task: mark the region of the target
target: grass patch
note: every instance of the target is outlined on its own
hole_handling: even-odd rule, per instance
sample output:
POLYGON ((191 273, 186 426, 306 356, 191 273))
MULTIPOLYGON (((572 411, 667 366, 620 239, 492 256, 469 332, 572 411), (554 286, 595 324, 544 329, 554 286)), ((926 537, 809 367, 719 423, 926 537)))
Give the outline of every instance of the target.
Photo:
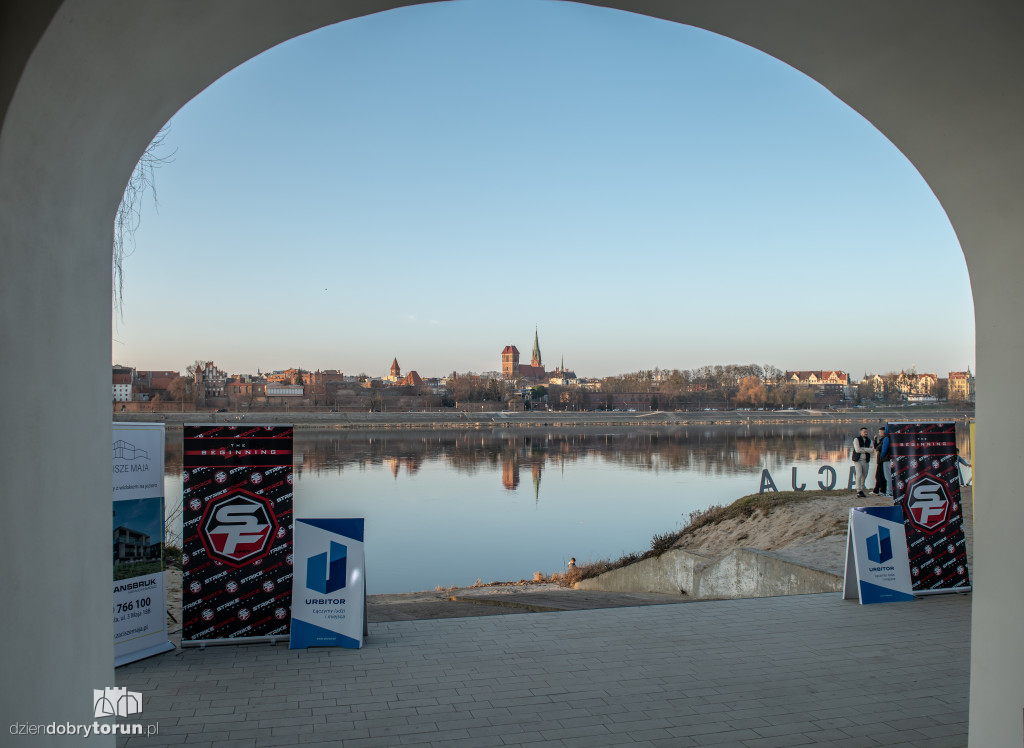
POLYGON ((114 570, 113 577, 114 581, 126 579, 157 573, 163 571, 161 562, 157 561, 147 561, 149 562, 128 563, 124 563, 114 566, 114 570))
POLYGON ((685 526, 678 531, 653 535, 650 549, 646 552, 625 554, 617 560, 605 559, 580 565, 563 575, 553 575, 553 581, 571 587, 575 582, 594 577, 645 559, 658 557, 675 546, 684 538, 703 528, 733 519, 746 519, 759 512, 766 516, 781 506, 822 498, 836 491, 813 490, 787 491, 752 494, 740 498, 727 506, 717 505, 691 512, 685 526))

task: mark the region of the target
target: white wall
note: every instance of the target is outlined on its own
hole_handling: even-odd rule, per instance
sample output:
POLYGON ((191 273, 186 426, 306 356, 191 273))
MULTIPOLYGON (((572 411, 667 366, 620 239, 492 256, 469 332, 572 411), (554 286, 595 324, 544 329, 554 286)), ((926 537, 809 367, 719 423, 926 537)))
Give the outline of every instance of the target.
MULTIPOLYGON (((0 380, 24 382, 27 392, 3 395, 4 448, 1 452, 0 563, 7 574, 0 617, 4 640, 3 722, 87 718, 92 688, 111 684, 109 552, 110 240, 114 211, 131 168, 153 134, 182 105, 229 69, 278 42, 329 23, 406 3, 326 0, 186 0, 174 3, 65 0, 33 49, 32 42, 57 3, 12 0, 0 10, 0 66, 0 260, 0 380), (83 375, 68 379, 67 407, 49 407, 46 377, 23 377, 23 371, 78 371, 83 375), (38 537, 61 538, 39 555, 38 537)), ((1024 403, 1018 393, 1018 373, 1024 370, 1020 292, 1024 283, 1021 244, 1024 233, 1024 106, 1018 81, 1024 68, 1024 6, 1018 2, 941 0, 787 0, 609 0, 603 4, 700 26, 751 44, 810 74, 877 125, 916 165, 942 202, 964 248, 974 291, 977 330, 979 479, 976 507, 971 713, 971 746, 1021 745, 1024 652, 1017 638, 1024 605, 1017 591, 1024 566, 1024 503, 1017 499, 1016 474, 1024 403)))

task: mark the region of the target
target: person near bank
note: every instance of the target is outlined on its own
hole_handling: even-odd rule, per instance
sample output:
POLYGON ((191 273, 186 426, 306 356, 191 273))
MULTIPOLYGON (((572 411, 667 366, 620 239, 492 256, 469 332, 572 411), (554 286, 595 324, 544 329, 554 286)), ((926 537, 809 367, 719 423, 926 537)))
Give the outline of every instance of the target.
POLYGON ((856 479, 857 497, 865 499, 864 486, 871 455, 875 450, 867 427, 862 427, 859 434, 853 438, 851 455, 856 467, 856 479))
POLYGON ((878 433, 874 439, 874 447, 876 454, 875 482, 872 493, 876 495, 888 495, 888 481, 890 477, 887 473, 889 467, 887 463, 889 456, 889 439, 886 433, 886 428, 883 426, 878 428, 878 433))

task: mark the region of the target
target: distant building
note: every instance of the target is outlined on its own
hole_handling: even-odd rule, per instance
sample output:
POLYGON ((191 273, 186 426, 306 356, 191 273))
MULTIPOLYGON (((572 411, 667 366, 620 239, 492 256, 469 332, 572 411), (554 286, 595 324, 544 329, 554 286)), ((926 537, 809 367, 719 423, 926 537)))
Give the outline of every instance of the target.
POLYGON ((257 397, 265 397, 266 393, 267 382, 260 378, 250 375, 235 375, 230 377, 227 383, 227 393, 229 398, 238 399, 246 399, 251 400, 257 397))
POLYGON ((133 398, 134 370, 128 367, 112 366, 112 398, 114 402, 130 402, 133 398))
POLYGON ((848 373, 836 370, 815 370, 811 371, 785 371, 784 382, 798 386, 807 386, 814 387, 822 394, 842 395, 845 388, 850 385, 850 378, 848 373))
POLYGON ((535 337, 530 364, 519 364, 520 353, 514 345, 507 345, 502 351, 502 377, 509 380, 524 379, 536 382, 543 381, 547 379, 541 356, 538 333, 535 328, 535 337))
POLYGON ((899 392, 905 397, 912 395, 930 395, 935 388, 938 382, 937 374, 929 373, 918 374, 913 372, 908 373, 901 370, 896 379, 896 386, 899 392))
POLYGON ((965 371, 949 372, 948 383, 949 398, 952 400, 969 401, 974 401, 975 397, 975 379, 969 368, 965 371))
POLYGON ((266 375, 266 381, 269 383, 279 383, 288 384, 295 383, 296 379, 304 382, 303 371, 301 368, 290 368, 282 371, 278 370, 266 375))
POLYGON ((397 361, 397 358, 394 358, 390 370, 389 376, 385 377, 384 380, 392 383, 397 383, 402 379, 401 374, 401 369, 397 361))
POLYGON ((224 397, 227 393, 227 374, 218 368, 212 361, 208 361, 194 372, 194 382, 198 395, 203 398, 211 398, 224 397))
POLYGON ((169 396, 168 392, 172 382, 181 376, 177 371, 157 370, 137 370, 135 373, 135 391, 142 390, 149 393, 152 398, 158 395, 165 397, 169 396))
POLYGON ((397 381, 397 386, 403 386, 422 387, 425 383, 415 370, 408 373, 405 377, 397 381))
POLYGON ((548 382, 553 385, 562 386, 578 385, 579 381, 575 372, 571 370, 567 370, 564 365, 564 358, 563 356, 560 366, 553 372, 549 375, 548 382))
POLYGON ((506 345, 501 354, 502 362, 502 374, 503 378, 512 380, 518 378, 519 374, 519 357, 520 353, 516 347, 512 345, 506 345))

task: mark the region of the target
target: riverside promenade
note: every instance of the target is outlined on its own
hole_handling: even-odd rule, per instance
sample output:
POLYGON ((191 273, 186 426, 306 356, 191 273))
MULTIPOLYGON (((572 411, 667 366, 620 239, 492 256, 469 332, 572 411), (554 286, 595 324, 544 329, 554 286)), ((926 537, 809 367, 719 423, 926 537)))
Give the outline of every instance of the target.
POLYGON ((354 748, 406 745, 483 748, 487 746, 730 746, 748 748, 905 746, 947 748, 967 744, 971 595, 936 596, 906 603, 864 606, 826 594, 480 617, 371 623, 365 648, 290 650, 284 644, 211 647, 176 651, 117 669, 116 684, 143 694, 142 724, 159 726, 157 736, 118 738, 121 746, 216 746, 220 748, 325 744, 354 748))

